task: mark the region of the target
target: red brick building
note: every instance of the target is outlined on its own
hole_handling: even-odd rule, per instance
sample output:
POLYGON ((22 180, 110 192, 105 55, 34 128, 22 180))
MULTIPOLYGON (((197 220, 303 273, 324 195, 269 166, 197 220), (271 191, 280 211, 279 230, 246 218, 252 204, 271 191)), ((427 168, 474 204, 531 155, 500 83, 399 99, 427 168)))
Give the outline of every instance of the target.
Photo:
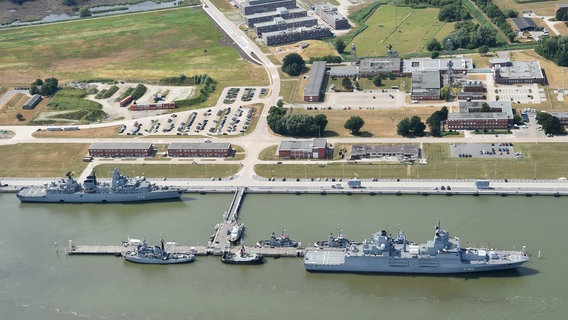
POLYGON ((222 158, 231 156, 233 151, 230 143, 180 143, 176 142, 169 145, 168 150, 168 155, 171 157, 222 157, 222 158))
POLYGON ((89 155, 93 157, 144 157, 151 156, 154 151, 154 146, 150 143, 92 143, 89 149, 89 155))
POLYGON ((282 141, 278 149, 278 153, 280 158, 285 159, 326 159, 328 147, 327 146, 327 140, 323 138, 316 138, 318 139, 310 140, 286 141, 282 141))

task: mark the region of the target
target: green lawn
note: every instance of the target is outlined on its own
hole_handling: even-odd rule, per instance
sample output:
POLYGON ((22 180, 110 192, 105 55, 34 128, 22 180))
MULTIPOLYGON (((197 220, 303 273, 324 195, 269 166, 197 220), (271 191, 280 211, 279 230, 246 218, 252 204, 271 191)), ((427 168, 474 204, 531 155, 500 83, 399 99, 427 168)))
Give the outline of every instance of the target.
POLYGON ((330 163, 326 165, 308 164, 309 165, 295 164, 272 165, 264 164, 255 166, 255 170, 258 175, 266 177, 309 178, 352 178, 356 176, 361 178, 404 179, 541 179, 556 179, 568 176, 568 163, 564 162, 568 155, 568 145, 559 143, 552 143, 548 144, 515 144, 514 148, 515 152, 522 152, 524 157, 520 159, 508 159, 450 158, 449 144, 424 144, 424 153, 428 160, 428 164, 421 164, 407 165, 403 164, 371 163, 361 160, 356 163, 330 163))
POLYGON ((419 52, 426 52, 425 45, 434 37, 441 41, 453 30, 453 25, 438 21, 438 15, 439 9, 435 8, 415 9, 408 7, 400 7, 389 5, 385 5, 378 8, 375 12, 366 22, 368 26, 364 31, 355 37, 353 41, 357 48, 357 57, 374 56, 386 56, 387 46, 392 45, 401 55, 419 52))
POLYGON ((110 177, 110 173, 114 168, 118 168, 123 174, 130 176, 139 176, 143 175, 149 178, 211 178, 228 177, 234 175, 240 170, 242 166, 238 164, 193 164, 189 162, 186 164, 127 164, 106 164, 95 167, 98 176, 103 177, 110 177))
POLYGON ((263 68, 252 64, 242 59, 237 51, 229 45, 232 41, 224 41, 224 35, 210 20, 203 11, 190 8, 181 8, 137 14, 99 18, 29 27, 0 30, 0 73, 11 77, 0 77, 0 85, 17 83, 28 84, 37 78, 56 77, 61 84, 71 80, 80 80, 105 78, 127 80, 155 80, 167 76, 190 75, 207 73, 219 82, 218 88, 231 85, 264 85, 268 83, 267 75, 263 68))

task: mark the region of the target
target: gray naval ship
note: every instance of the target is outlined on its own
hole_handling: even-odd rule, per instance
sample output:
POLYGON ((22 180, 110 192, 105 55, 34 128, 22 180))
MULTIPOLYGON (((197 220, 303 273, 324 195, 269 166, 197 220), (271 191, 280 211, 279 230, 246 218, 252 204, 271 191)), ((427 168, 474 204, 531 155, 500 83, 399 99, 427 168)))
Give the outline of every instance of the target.
POLYGON ((119 203, 180 199, 184 190, 165 186, 158 186, 149 182, 143 177, 130 178, 120 174, 119 170, 115 168, 112 175, 112 180, 110 184, 106 182, 98 182, 94 173, 86 178, 82 185, 73 178, 71 173, 68 173, 66 178, 52 182, 43 186, 24 188, 18 192, 17 197, 23 202, 56 203, 119 203))
POLYGON ((307 250, 304 257, 304 266, 307 271, 366 273, 395 273, 418 274, 449 274, 468 273, 515 269, 528 261, 528 257, 523 251, 499 251, 492 249, 470 248, 461 248, 458 237, 450 237, 449 232, 441 228, 438 221, 435 231, 434 239, 424 244, 416 244, 408 241, 404 233, 400 232, 396 238, 391 237, 386 230, 374 233, 371 239, 358 244, 350 244, 345 250, 315 248, 307 250))

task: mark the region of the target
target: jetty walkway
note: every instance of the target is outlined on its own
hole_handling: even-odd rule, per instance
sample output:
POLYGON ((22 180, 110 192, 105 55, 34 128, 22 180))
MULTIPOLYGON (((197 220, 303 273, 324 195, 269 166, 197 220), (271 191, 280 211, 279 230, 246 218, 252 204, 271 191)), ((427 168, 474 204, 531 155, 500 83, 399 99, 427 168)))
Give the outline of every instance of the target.
MULTIPOLYGON (((236 187, 235 193, 228 209, 223 216, 223 220, 215 226, 215 230, 207 243, 207 246, 181 246, 175 243, 166 243, 165 250, 171 253, 190 253, 199 256, 205 256, 209 255, 220 256, 224 253, 229 252, 235 253, 239 250, 237 244, 232 244, 229 240, 230 231, 238 222, 239 209, 243 200, 247 187, 236 187)), ((69 246, 67 250, 67 255, 109 255, 120 256, 128 251, 136 249, 136 245, 124 241, 122 245, 91 245, 75 244, 69 240, 69 246)), ((262 254, 267 257, 302 257, 304 254, 304 248, 286 247, 246 247, 247 251, 262 254)))

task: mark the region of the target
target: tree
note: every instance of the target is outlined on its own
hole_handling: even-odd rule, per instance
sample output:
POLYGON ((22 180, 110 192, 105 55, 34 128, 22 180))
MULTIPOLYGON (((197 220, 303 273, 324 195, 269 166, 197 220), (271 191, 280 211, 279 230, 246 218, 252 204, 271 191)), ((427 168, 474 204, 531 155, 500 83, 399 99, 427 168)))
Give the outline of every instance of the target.
POLYGON ((568 21, 568 7, 564 7, 557 10, 556 13, 555 17, 557 21, 568 21))
POLYGON ((39 91, 42 96, 49 96, 54 94, 57 90, 58 84, 58 80, 55 78, 47 78, 49 79, 45 79, 45 80, 41 86, 39 91))
POLYGON ((320 137, 324 134, 326 126, 327 126, 328 122, 327 118, 325 114, 318 114, 314 116, 314 124, 319 127, 318 133, 318 137, 320 137))
POLYGON ((32 95, 39 94, 40 92, 37 86, 32 84, 29 91, 30 95, 32 95))
POLYGON ((426 127, 424 123, 422 122, 420 117, 416 116, 412 116, 410 120, 410 129, 411 131, 414 136, 422 136, 424 135, 424 131, 426 127))
POLYGON ((436 38, 432 38, 428 43, 426 48, 427 48, 428 51, 439 51, 442 49, 442 45, 441 44, 436 38))
POLYGON ((431 59, 435 59, 438 58, 440 53, 438 52, 440 51, 432 51, 431 54, 431 59))
POLYGON ((360 130, 363 126, 364 125, 364 121, 361 117, 357 116, 352 116, 345 122, 344 127, 346 129, 352 130, 351 131, 353 135, 358 135, 360 134, 360 130))
POLYGON ((487 102, 483 102, 481 106, 481 108, 480 112, 491 112, 492 110, 488 103, 487 102))
POLYGON ((408 118, 404 118, 398 123, 397 128, 397 134, 405 137, 410 135, 410 119, 408 118))
POLYGON ((284 101, 283 103, 282 99, 279 99, 277 102, 277 107, 281 107, 280 108, 284 106, 284 101))
POLYGON ((353 87, 351 80, 350 81, 349 77, 344 77, 342 81, 342 85, 346 90, 350 90, 354 88, 353 87))
POLYGON ((450 87, 446 85, 440 89, 440 97, 445 100, 448 100, 451 96, 451 94, 452 92, 450 87))
POLYGON ((486 45, 481 45, 483 46, 480 46, 478 50, 481 55, 484 55, 488 53, 489 49, 490 48, 486 45))
POLYGON ((295 53, 291 53, 286 56, 283 61, 281 68, 282 71, 292 76, 297 76, 301 74, 305 67, 305 62, 301 56, 299 54, 295 53))
POLYGON ((67 6, 73 6, 77 5, 77 0, 63 0, 63 4, 67 6))
POLYGON ((536 118, 538 123, 542 125, 543 130, 547 135, 550 134, 556 135, 561 134, 566 134, 566 132, 560 121, 557 117, 545 112, 538 112, 536 118))
POLYGON ((382 84, 382 78, 380 74, 377 74, 377 75, 373 77, 372 81, 373 83, 376 87, 380 87, 382 84))
POLYGON ((555 63, 560 66, 568 66, 568 36, 556 36, 552 37, 546 38, 541 38, 536 46, 535 50, 538 54, 555 63))
POLYGON ((92 14, 89 8, 87 7, 82 7, 79 11, 79 16, 82 17, 88 17, 92 15, 92 14))
POLYGON ((436 111, 428 118, 426 122, 430 128, 430 134, 433 136, 437 137, 441 136, 441 128, 440 130, 441 125, 440 112, 436 111))
POLYGON ((344 42, 342 38, 337 38, 334 44, 336 49, 339 54, 344 53, 345 47, 346 49, 346 44, 344 42))

